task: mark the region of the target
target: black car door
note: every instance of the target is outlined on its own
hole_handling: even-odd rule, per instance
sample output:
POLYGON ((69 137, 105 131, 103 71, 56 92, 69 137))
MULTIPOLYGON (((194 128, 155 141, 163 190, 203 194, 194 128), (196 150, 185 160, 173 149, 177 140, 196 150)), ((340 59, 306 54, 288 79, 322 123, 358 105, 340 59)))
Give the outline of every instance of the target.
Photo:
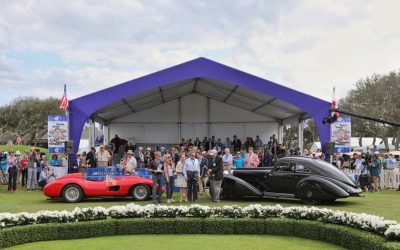
POLYGON ((295 163, 281 161, 277 164, 269 175, 266 179, 266 186, 270 192, 279 193, 285 193, 294 194, 296 185, 299 180, 298 179, 297 175, 294 170, 295 170, 295 163))

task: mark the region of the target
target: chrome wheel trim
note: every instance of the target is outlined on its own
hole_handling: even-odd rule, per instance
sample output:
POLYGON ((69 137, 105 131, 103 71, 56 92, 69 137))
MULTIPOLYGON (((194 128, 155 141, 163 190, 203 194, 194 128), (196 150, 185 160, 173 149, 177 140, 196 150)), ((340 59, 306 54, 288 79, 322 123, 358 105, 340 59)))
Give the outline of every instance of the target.
POLYGON ((78 188, 76 187, 68 187, 66 190, 65 195, 68 200, 73 201, 77 200, 79 198, 80 192, 78 188))
POLYGON ((138 186, 134 188, 134 197, 138 199, 145 199, 147 196, 148 191, 147 190, 144 186, 138 186))

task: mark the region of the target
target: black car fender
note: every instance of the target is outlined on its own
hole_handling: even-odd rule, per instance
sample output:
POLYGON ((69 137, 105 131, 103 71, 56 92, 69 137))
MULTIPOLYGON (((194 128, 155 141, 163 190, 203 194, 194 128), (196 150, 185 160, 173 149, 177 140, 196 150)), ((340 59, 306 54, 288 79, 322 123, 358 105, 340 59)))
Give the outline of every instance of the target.
POLYGON ((261 192, 259 190, 249 183, 243 180, 232 175, 225 175, 223 181, 222 185, 224 192, 228 192, 229 197, 230 196, 262 196, 261 192))
POLYGON ((331 181, 326 179, 319 176, 311 176, 301 180, 296 187, 295 196, 299 198, 311 198, 319 200, 330 200, 340 198, 345 198, 351 196, 348 192, 336 184, 331 181))

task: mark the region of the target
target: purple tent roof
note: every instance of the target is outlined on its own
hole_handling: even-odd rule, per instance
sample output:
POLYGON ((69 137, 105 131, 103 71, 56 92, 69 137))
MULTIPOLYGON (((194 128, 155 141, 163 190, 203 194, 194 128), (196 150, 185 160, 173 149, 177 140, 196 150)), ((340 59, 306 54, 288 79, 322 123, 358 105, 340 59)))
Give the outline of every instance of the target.
POLYGON ((327 116, 330 108, 330 103, 320 99, 261 78, 227 66, 205 58, 201 57, 142 77, 109 88, 80 97, 71 101, 69 106, 70 130, 70 139, 74 141, 74 148, 77 153, 84 123, 96 112, 101 109, 125 98, 132 97, 150 90, 164 86, 173 83, 190 79, 201 78, 215 79, 236 85, 277 99, 292 105, 302 110, 312 117, 316 121, 316 125, 320 136, 322 146, 329 140, 329 126, 322 125, 321 120, 327 116))

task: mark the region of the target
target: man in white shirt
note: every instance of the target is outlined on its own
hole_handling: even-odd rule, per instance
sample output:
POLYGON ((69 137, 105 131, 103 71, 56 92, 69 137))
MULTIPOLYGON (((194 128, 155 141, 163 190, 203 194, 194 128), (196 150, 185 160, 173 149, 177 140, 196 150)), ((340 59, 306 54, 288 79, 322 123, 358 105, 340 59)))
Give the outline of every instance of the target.
MULTIPOLYGON (((363 174, 362 172, 367 171, 368 171, 367 165, 365 159, 361 157, 363 156, 361 154, 357 154, 356 159, 354 162, 354 170, 357 170, 361 172, 361 173, 360 175, 355 175, 354 177, 357 184, 359 184, 359 179, 362 174, 363 174)), ((354 154, 356 154, 355 152, 354 154)))
POLYGON ((200 171, 200 165, 198 159, 195 158, 196 154, 195 151, 191 151, 190 154, 190 158, 186 159, 185 163, 183 167, 183 173, 187 181, 188 195, 188 201, 191 202, 198 202, 197 183, 200 171))
POLYGON ((100 149, 98 153, 96 155, 97 163, 98 167, 107 167, 108 165, 108 163, 111 157, 110 153, 106 150, 104 149, 104 145, 100 145, 100 149))
POLYGON ((386 164, 385 175, 385 186, 389 189, 395 190, 396 184, 395 175, 396 159, 394 159, 393 154, 389 154, 389 157, 384 160, 386 164))
POLYGON ((225 148, 224 153, 224 155, 222 157, 224 169, 224 171, 228 171, 229 174, 231 170, 231 169, 233 166, 233 157, 230 153, 230 149, 229 148, 225 148))
POLYGON ((126 163, 125 167, 126 175, 134 175, 136 167, 137 167, 137 162, 135 158, 136 157, 133 157, 134 154, 132 150, 128 150, 127 153, 126 163))
POLYGON ((365 166, 366 166, 365 158, 364 160, 361 156, 361 154, 357 154, 357 158, 354 163, 355 168, 354 169, 356 170, 363 171, 365 166))

